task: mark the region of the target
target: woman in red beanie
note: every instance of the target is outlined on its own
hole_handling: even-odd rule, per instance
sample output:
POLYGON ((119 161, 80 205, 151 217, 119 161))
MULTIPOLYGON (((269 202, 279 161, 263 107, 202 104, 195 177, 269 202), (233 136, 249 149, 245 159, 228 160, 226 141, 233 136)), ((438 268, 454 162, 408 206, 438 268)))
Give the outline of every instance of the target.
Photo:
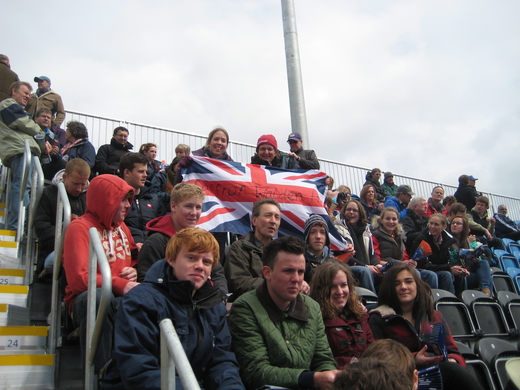
POLYGON ((270 134, 263 135, 258 139, 256 153, 251 159, 251 163, 254 164, 270 166, 286 169, 301 169, 296 159, 283 152, 279 151, 277 146, 277 142, 274 136, 270 134))

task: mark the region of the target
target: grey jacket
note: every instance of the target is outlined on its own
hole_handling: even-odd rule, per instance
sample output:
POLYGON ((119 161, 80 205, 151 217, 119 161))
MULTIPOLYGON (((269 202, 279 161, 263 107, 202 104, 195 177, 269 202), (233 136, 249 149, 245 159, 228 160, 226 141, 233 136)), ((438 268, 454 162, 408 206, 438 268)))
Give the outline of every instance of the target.
POLYGON ((34 135, 39 134, 45 136, 45 133, 41 130, 40 126, 35 123, 21 105, 20 105, 11 97, 0 102, 0 158, 3 164, 10 168, 10 159, 19 154, 24 153, 25 144, 25 140, 29 141, 31 153, 39 157, 45 146, 40 147, 38 143, 34 140, 34 135))
POLYGON ((314 150, 304 150, 302 146, 295 153, 298 157, 299 159, 297 160, 301 168, 306 169, 320 169, 320 164, 314 150))

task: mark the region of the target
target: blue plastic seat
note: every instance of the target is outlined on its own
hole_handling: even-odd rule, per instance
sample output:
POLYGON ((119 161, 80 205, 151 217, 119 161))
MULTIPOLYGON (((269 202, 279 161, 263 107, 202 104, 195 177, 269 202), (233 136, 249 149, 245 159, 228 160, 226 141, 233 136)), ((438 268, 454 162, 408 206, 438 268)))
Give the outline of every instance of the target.
POLYGON ((506 255, 499 256, 500 266, 506 273, 508 268, 519 268, 520 270, 520 264, 518 259, 514 256, 510 254, 506 255))
POLYGON ((510 253, 518 259, 520 259, 520 245, 518 244, 510 244, 509 249, 510 247, 510 253))
POLYGON ((497 257, 499 257, 503 255, 506 255, 511 254, 505 250, 497 249, 493 248, 492 251, 497 257))
POLYGON ((502 243, 503 241, 504 246, 509 253, 511 253, 510 248, 509 250, 509 245, 512 243, 517 243, 513 240, 508 238, 502 238, 502 243))

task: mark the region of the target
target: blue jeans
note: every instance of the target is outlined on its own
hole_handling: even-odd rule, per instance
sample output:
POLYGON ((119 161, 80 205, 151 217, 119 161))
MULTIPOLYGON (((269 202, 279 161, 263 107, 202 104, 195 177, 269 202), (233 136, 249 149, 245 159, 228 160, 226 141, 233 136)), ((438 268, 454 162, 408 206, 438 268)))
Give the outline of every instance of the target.
POLYGON ((438 281, 439 287, 439 289, 442 289, 450 292, 453 294, 457 293, 455 291, 453 280, 453 276, 451 272, 449 271, 437 271, 436 273, 438 277, 439 283, 438 281))
POLYGON ((45 259, 44 264, 44 268, 46 268, 52 266, 53 266, 54 262, 54 252, 53 250, 45 259))
MULTIPOLYGON (((11 159, 11 176, 12 178, 10 194, 10 205, 8 215, 8 220, 6 225, 6 229, 11 230, 17 230, 18 224, 18 219, 20 211, 20 195, 23 176, 23 153, 15 156, 11 159)), ((24 194, 24 200, 23 204, 26 208, 29 204, 29 190, 31 186, 32 176, 32 154, 31 157, 31 164, 29 170, 29 174, 24 194)))
POLYGON ((472 265, 470 275, 466 278, 466 282, 469 289, 473 289, 477 288, 480 290, 486 288, 493 292, 493 282, 491 274, 489 261, 482 260, 477 263, 472 265))
POLYGON ((352 266, 350 268, 353 275, 358 282, 358 286, 368 289, 376 294, 374 283, 374 279, 372 273, 369 268, 362 266, 352 266))
MULTIPOLYGON (((94 360, 95 371, 96 375, 104 365, 111 357, 113 346, 113 331, 115 322, 115 318, 121 297, 115 297, 111 293, 109 300, 105 320, 102 329, 100 339, 94 360)), ((86 352, 86 339, 87 317, 87 310, 88 292, 86 291, 76 296, 72 306, 72 313, 74 325, 80 327, 80 341, 82 357, 82 361, 85 362, 86 352)), ((99 308, 101 293, 101 288, 96 288, 96 313, 99 308)))
POLYGON ((438 289, 439 287, 438 277, 436 273, 432 271, 426 270, 419 270, 415 269, 420 275, 421 279, 425 282, 433 289, 438 289))

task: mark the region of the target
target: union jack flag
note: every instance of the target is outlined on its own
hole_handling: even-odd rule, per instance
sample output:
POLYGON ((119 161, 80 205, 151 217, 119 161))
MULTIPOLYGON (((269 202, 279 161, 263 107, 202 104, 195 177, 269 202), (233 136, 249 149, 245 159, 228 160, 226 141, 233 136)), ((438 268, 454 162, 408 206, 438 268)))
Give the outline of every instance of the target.
POLYGON ((195 184, 201 187, 205 193, 205 198, 201 217, 197 226, 210 232, 229 232, 244 235, 252 230, 251 217, 254 203, 261 198, 273 198, 280 204, 282 218, 279 230, 279 236, 289 235, 303 238, 304 227, 306 219, 312 214, 319 214, 326 220, 329 228, 332 250, 344 250, 347 243, 337 232, 324 207, 324 203, 327 190, 325 183, 326 174, 317 170, 290 170, 251 164, 245 164, 202 157, 193 157, 192 162, 188 168, 182 169, 183 181, 195 184))

